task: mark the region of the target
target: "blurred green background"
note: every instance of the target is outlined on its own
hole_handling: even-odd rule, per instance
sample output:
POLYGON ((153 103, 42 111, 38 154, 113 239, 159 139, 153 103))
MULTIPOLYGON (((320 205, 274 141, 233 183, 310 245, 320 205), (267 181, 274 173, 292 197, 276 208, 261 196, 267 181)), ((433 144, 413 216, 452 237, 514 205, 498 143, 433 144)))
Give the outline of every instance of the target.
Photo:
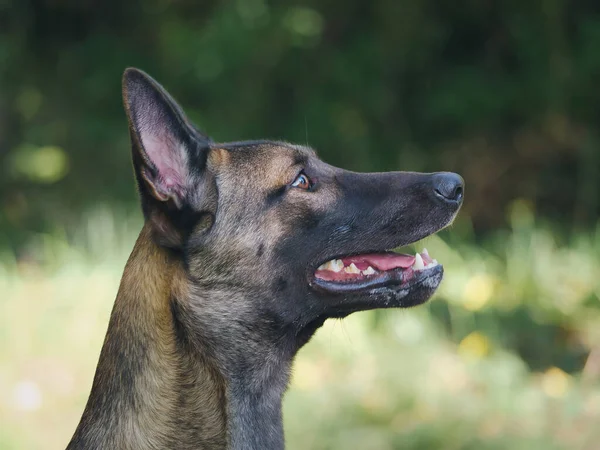
POLYGON ((313 145, 327 162, 355 170, 450 170, 462 173, 467 185, 465 208, 453 227, 422 244, 446 266, 446 280, 430 304, 412 310, 363 313, 326 325, 298 356, 292 386, 284 401, 287 442, 290 449, 600 449, 600 65, 600 4, 596 0, 468 1, 412 0, 232 1, 0 0, 0 449, 64 449, 86 401, 122 268, 142 223, 131 171, 127 128, 120 97, 120 76, 127 66, 137 66, 150 73, 168 88, 202 129, 219 141, 270 137, 313 145))

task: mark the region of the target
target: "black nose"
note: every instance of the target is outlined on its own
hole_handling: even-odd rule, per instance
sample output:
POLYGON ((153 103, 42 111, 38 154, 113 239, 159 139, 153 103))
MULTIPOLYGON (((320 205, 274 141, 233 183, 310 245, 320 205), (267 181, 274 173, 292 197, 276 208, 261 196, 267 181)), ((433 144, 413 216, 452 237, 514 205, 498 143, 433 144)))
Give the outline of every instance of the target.
POLYGON ((437 197, 447 202, 457 203, 461 203, 463 199, 464 185, 464 180, 457 174, 449 172, 441 172, 433 175, 433 185, 434 191, 437 197))

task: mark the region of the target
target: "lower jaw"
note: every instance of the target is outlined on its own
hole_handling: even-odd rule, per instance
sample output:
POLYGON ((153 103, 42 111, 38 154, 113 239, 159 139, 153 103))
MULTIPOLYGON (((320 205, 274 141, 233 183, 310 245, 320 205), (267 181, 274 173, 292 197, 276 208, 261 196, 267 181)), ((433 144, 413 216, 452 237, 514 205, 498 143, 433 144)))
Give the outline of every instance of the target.
POLYGON ((399 268, 386 271, 380 273, 363 279, 344 281, 330 281, 314 277, 309 283, 311 287, 334 294, 350 294, 367 292, 379 288, 387 288, 391 290, 406 290, 432 277, 439 275, 443 272, 443 266, 439 264, 433 267, 420 270, 404 269, 399 268))

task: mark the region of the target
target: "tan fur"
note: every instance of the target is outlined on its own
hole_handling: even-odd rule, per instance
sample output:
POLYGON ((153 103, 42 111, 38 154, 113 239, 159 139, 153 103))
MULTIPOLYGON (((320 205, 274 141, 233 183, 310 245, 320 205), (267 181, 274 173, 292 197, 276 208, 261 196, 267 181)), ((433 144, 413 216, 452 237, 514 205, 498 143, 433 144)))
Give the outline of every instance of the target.
POLYGON ((339 318, 363 309, 415 306, 429 298, 441 280, 442 270, 433 268, 427 278, 405 283, 402 272, 392 272, 352 291, 352 285, 325 286, 313 273, 320 263, 335 257, 389 249, 421 239, 451 222, 462 202, 456 191, 448 193, 448 183, 457 188, 457 177, 441 180, 437 174, 394 173, 361 175, 330 166, 319 159, 312 149, 282 142, 258 141, 216 144, 190 124, 180 107, 159 84, 138 70, 130 69, 124 75, 124 101, 130 124, 133 161, 145 223, 124 272, 86 409, 68 450, 86 449, 281 450, 284 446, 282 399, 288 383, 294 355, 329 317, 339 318), (301 173, 311 179, 307 185, 293 183, 301 173), (438 187, 451 196, 441 200, 438 187))
MULTIPOLYGON (((144 226, 127 264, 111 317, 105 343, 95 377, 94 387, 109 386, 114 377, 119 377, 122 361, 113 357, 117 347, 127 349, 125 358, 139 361, 144 367, 136 376, 133 385, 135 391, 131 393, 136 399, 136 405, 124 402, 115 406, 120 419, 127 423, 126 427, 118 428, 123 433, 105 436, 104 448, 149 449, 163 449, 166 442, 177 442, 183 436, 173 434, 177 429, 171 418, 180 417, 191 426, 201 427, 204 440, 216 444, 208 448, 224 448, 225 444, 224 381, 208 358, 191 358, 177 349, 175 331, 170 305, 171 298, 187 299, 188 283, 179 263, 153 242, 150 227, 144 226), (122 342, 131 339, 135 342, 122 342)), ((92 401, 91 397, 81 422, 91 419, 89 408, 92 401)))
MULTIPOLYGON (((266 252, 283 236, 294 231, 295 215, 287 210, 283 217, 279 208, 270 209, 264 216, 258 216, 254 213, 255 205, 263 203, 266 196, 271 191, 290 184, 296 177, 303 166, 293 163, 298 154, 317 162, 321 171, 333 177, 333 168, 317 159, 313 150, 305 147, 289 144, 278 143, 258 146, 250 151, 238 150, 231 151, 221 148, 211 149, 209 159, 210 167, 216 174, 219 196, 219 216, 216 224, 225 228, 218 234, 226 239, 228 249, 238 249, 240 254, 253 255, 258 246, 263 242, 266 252), (252 217, 252 226, 241 227, 235 217, 252 217)), ((292 192, 290 196, 298 215, 302 215, 305 210, 324 212, 333 206, 340 196, 334 184, 320 190, 318 197, 302 191, 292 192)))
POLYGON ((209 170, 216 171, 220 170, 221 166, 226 165, 230 160, 230 153, 226 150, 222 148, 215 148, 210 151, 208 159, 209 170))

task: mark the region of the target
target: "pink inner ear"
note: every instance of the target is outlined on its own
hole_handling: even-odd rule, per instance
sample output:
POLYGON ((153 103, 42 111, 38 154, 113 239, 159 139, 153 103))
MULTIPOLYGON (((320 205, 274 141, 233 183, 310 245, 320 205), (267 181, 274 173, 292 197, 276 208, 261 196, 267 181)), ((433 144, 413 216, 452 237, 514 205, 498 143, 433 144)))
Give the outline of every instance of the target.
POLYGON ((170 136, 166 133, 159 135, 142 131, 141 135, 142 143, 148 157, 157 170, 159 176, 151 182, 155 184, 155 189, 169 197, 175 197, 180 199, 183 197, 186 184, 187 172, 187 155, 183 144, 177 142, 170 136))

